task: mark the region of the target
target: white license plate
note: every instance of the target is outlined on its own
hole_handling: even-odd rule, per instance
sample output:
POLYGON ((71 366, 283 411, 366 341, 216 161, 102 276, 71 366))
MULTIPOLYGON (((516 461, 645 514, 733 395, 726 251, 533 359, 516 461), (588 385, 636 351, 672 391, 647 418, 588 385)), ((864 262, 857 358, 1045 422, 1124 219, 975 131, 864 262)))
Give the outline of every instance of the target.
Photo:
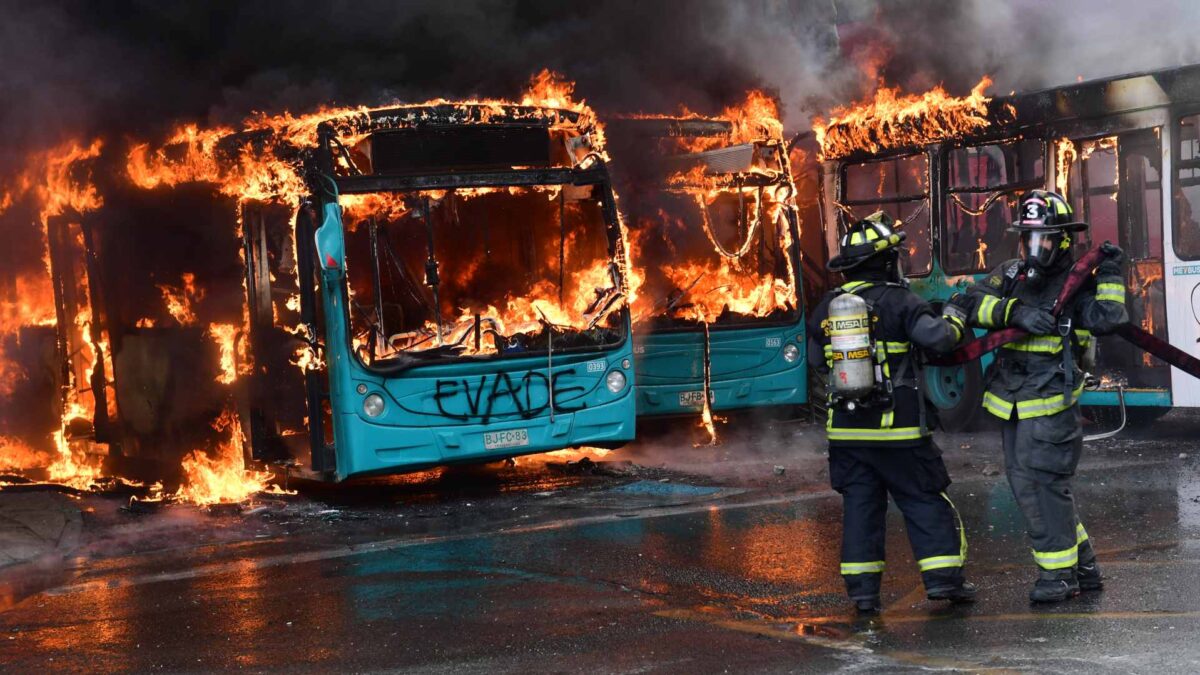
POLYGON ((704 400, 704 396, 703 391, 688 391, 679 393, 679 405, 682 407, 690 407, 694 406, 698 407, 703 406, 704 400))
POLYGON ((527 446, 530 444, 528 430, 526 429, 515 429, 510 430, 491 432, 485 432, 483 436, 485 449, 498 449, 527 446))

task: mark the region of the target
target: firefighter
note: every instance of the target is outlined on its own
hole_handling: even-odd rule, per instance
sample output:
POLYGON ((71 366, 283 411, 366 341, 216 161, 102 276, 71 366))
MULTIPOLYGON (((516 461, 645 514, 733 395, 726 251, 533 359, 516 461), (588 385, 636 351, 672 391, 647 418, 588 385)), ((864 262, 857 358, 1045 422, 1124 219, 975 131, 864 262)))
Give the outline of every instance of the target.
POLYGON ((810 353, 825 353, 823 372, 831 373, 827 428, 831 485, 843 497, 843 525, 841 570, 849 596, 860 613, 879 612, 882 574, 885 564, 885 519, 889 493, 906 519, 908 538, 919 566, 928 599, 971 602, 977 589, 962 576, 968 546, 961 521, 945 490, 951 482, 938 447, 932 441, 926 421, 927 412, 920 389, 919 349, 946 353, 962 338, 962 327, 938 316, 925 301, 909 291, 900 270, 899 248, 905 237, 886 213, 878 212, 852 225, 840 241, 840 253, 827 263, 829 270, 842 273, 848 281, 825 296, 815 309, 810 322, 810 353), (843 306, 856 305, 869 315, 871 348, 848 347, 842 326, 857 324, 842 319, 843 306), (861 377, 849 377, 852 365, 871 380, 857 383, 858 399, 839 393, 839 388, 861 377))
POLYGON ((1020 258, 1007 261, 965 293, 954 296, 944 310, 948 319, 990 329, 1018 326, 1030 335, 1000 348, 987 374, 984 408, 1003 421, 1002 436, 1007 478, 1026 525, 1040 574, 1029 596, 1032 602, 1059 602, 1084 591, 1099 590, 1104 586, 1091 540, 1076 512, 1071 483, 1082 449, 1082 429, 1078 399, 1085 382, 1080 359, 1096 336, 1108 334, 1127 321, 1121 249, 1107 243, 1101 248, 1105 256, 1093 274, 1056 317, 1050 311, 1073 269, 1072 235, 1087 229, 1087 224, 1074 219, 1071 207, 1060 194, 1036 189, 1021 197, 1019 218, 1010 228, 1020 234, 1020 258))

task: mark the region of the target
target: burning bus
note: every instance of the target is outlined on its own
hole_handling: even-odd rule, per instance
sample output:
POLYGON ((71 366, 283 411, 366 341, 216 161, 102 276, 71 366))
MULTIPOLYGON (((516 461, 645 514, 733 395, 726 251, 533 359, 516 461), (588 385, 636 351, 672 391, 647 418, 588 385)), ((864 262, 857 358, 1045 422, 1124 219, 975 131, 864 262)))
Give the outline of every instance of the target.
POLYGON ((297 260, 315 261, 319 290, 299 296, 303 320, 325 353, 327 391, 309 383, 310 409, 327 399, 333 452, 317 422, 310 425, 315 469, 343 477, 510 456, 584 445, 614 447, 634 438, 633 370, 624 232, 608 175, 601 131, 589 111, 539 107, 442 104, 371 111, 322 123, 309 177, 312 194, 297 220, 297 260))
POLYGON ((13 391, 63 392, 30 409, 23 425, 5 417, 0 432, 7 469, 47 468, 47 477, 85 487, 102 472, 178 477, 180 498, 199 503, 237 500, 265 486, 270 474, 245 468, 250 458, 314 478, 338 480, 581 446, 614 447, 634 438, 635 422, 626 239, 608 174, 602 129, 587 106, 570 101, 570 85, 544 71, 521 101, 434 102, 377 109, 354 108, 251 118, 244 129, 181 127, 161 144, 72 145, 40 165, 28 185, 46 185, 25 204, 4 194, 6 217, 37 216, 46 258, 28 277, 38 281, 35 307, 10 309, 6 288, 2 349, 29 355, 13 391))
MULTIPOLYGON (((821 151, 825 233, 832 247, 848 222, 882 208, 908 231, 904 265, 913 290, 930 300, 942 301, 1017 253, 1016 235, 1008 231, 1020 193, 1033 188, 1053 189, 1067 196, 1076 212, 1092 226, 1078 245, 1085 250, 1108 240, 1122 247, 1129 258, 1127 283, 1131 321, 1150 334, 1194 355, 1199 332, 1200 227, 1193 215, 1200 204, 1200 66, 1095 80, 1042 91, 992 98, 985 96, 986 79, 968 96, 954 99, 938 89, 920 96, 905 96, 883 88, 872 102, 837 111, 815 128, 821 151)), ((1096 416, 1123 398, 1131 406, 1130 419, 1152 419, 1173 406, 1200 406, 1200 382, 1115 336, 1097 340, 1099 387, 1084 393, 1081 402, 1096 416)), ((980 362, 963 366, 927 369, 927 394, 940 411, 944 427, 953 430, 967 426, 979 411, 983 388, 980 362)))
POLYGON ((807 399, 804 326, 799 297, 799 223, 786 146, 772 100, 756 92, 742 108, 730 110, 723 118, 631 116, 611 120, 608 125, 622 206, 630 232, 631 267, 640 284, 633 306, 638 415, 700 413, 711 434, 713 411, 804 403, 807 399))

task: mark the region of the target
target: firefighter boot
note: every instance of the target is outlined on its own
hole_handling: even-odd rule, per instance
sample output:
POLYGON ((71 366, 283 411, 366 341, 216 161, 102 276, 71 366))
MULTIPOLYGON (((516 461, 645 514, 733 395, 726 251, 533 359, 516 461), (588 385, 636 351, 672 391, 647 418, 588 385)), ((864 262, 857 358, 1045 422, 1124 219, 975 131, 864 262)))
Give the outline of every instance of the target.
POLYGON ((965 580, 961 567, 930 570, 922 573, 922 577, 928 600, 947 600, 955 604, 973 602, 977 591, 976 586, 965 580))
POLYGON ((870 597, 866 597, 852 598, 855 604, 856 611, 860 615, 871 615, 878 614, 882 608, 879 596, 874 596, 870 597))
POLYGON ((1078 595, 1080 591, 1080 586, 1074 568, 1054 570, 1043 570, 1039 573, 1039 577, 1033 589, 1030 593, 1030 601, 1036 603, 1047 603, 1060 602, 1078 595))
POLYGON ((1104 586, 1103 577, 1097 562, 1094 560, 1086 564, 1080 563, 1077 568, 1077 580, 1081 591, 1095 591, 1102 590, 1104 586))
POLYGON ((948 585, 931 588, 927 588, 927 598, 930 600, 948 600, 953 604, 970 603, 974 602, 977 590, 975 585, 960 578, 956 585, 948 585))

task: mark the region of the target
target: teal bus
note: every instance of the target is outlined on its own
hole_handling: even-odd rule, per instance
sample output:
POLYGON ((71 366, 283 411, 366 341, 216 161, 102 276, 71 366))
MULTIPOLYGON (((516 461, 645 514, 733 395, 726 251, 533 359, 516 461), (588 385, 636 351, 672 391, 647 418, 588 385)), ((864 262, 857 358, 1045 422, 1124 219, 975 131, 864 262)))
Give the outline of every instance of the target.
MULTIPOLYGON (((311 195, 295 219, 301 335, 323 357, 306 369, 307 433, 313 474, 333 480, 416 470, 438 465, 487 461, 578 446, 617 447, 635 434, 634 372, 623 233, 600 136, 590 113, 528 106, 446 104, 376 110, 330 119, 318 127, 318 142, 305 159, 311 195)), ((251 314, 261 314, 258 286, 271 283, 267 273, 254 274, 258 247, 247 243, 251 314)), ((247 219, 247 236, 253 239, 253 219, 247 219)))
MULTIPOLYGON (((1128 254, 1127 303, 1132 321, 1152 334, 1193 355, 1200 337, 1200 229, 1193 214, 1200 211, 1200 66, 1189 67, 1115 77, 1004 97, 961 99, 928 111, 930 125, 914 116, 902 125, 889 125, 883 116, 861 115, 835 119, 824 131, 821 171, 824 227, 828 246, 833 247, 847 222, 882 208, 902 223, 908 233, 905 266, 912 289, 930 300, 942 301, 1017 254, 1017 236, 1008 231, 1020 193, 1036 187, 1064 192, 1078 215, 1092 226, 1079 245, 1084 250, 1107 240, 1117 244, 1128 254)), ((1113 335, 1097 340, 1096 385, 1080 399, 1090 417, 1103 418, 1124 398, 1132 423, 1154 419, 1171 408, 1200 406, 1200 382, 1113 335)), ((983 360, 960 367, 927 369, 927 394, 940 411, 943 427, 952 430, 969 427, 981 408, 983 360)))
POLYGON ((785 142, 765 127, 747 133, 728 119, 649 117, 622 117, 606 122, 621 205, 630 234, 631 276, 639 283, 632 307, 638 416, 662 416, 703 413, 709 419, 713 412, 801 404, 808 400, 805 328, 799 293, 799 223, 785 142))

